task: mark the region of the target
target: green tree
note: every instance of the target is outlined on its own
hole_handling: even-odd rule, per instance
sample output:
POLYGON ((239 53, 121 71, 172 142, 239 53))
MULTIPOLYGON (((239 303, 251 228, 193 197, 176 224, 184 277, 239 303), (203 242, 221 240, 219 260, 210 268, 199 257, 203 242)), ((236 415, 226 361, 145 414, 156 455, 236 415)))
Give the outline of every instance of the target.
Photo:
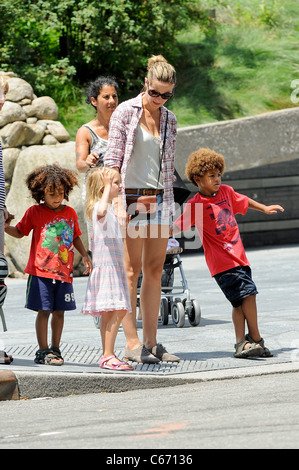
POLYGON ((72 99, 76 99, 77 95, 72 84, 76 82, 82 84, 100 74, 113 74, 122 85, 125 91, 140 85, 144 75, 147 58, 153 54, 163 54, 171 61, 176 59, 179 53, 176 43, 176 34, 194 22, 200 22, 205 28, 208 24, 207 13, 200 9, 198 0, 110 0, 104 1, 88 0, 16 0, 1 0, 0 9, 0 68, 6 70, 11 69, 24 78, 33 81, 37 93, 49 93, 59 102, 72 99))

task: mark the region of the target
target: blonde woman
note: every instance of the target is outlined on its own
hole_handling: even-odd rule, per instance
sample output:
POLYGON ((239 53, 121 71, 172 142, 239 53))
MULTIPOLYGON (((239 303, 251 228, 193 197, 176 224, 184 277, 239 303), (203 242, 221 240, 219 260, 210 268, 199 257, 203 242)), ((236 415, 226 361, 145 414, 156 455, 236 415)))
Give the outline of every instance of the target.
POLYGON ((168 353, 164 346, 157 343, 157 325, 161 294, 161 279, 167 246, 169 231, 169 223, 172 216, 174 203, 173 192, 175 149, 177 130, 177 121, 175 115, 164 107, 166 101, 173 96, 176 79, 175 68, 162 56, 152 56, 148 61, 148 70, 143 91, 136 97, 120 104, 111 116, 107 150, 104 157, 104 164, 117 170, 121 175, 123 184, 121 200, 116 204, 118 217, 121 224, 128 222, 124 244, 124 260, 128 281, 133 315, 126 315, 122 322, 127 342, 124 357, 133 361, 145 363, 156 363, 160 361, 179 362, 179 357, 168 353), (126 217, 126 199, 128 195, 156 196, 157 208, 154 214, 144 220, 137 217, 126 217), (137 282, 142 269, 143 278, 140 297, 143 321, 143 344, 138 337, 136 327, 137 282))
POLYGON ((118 196, 121 186, 121 179, 119 173, 110 168, 100 168, 96 167, 88 173, 86 184, 86 193, 85 208, 86 216, 93 224, 92 250, 93 254, 93 269, 88 281, 85 299, 82 309, 82 314, 89 314, 95 317, 101 317, 101 333, 103 353, 99 361, 100 368, 123 371, 134 369, 127 362, 119 360, 114 353, 114 346, 120 324, 125 314, 131 312, 130 300, 125 269, 123 263, 123 244, 119 225, 116 217, 110 207, 113 199, 118 196))

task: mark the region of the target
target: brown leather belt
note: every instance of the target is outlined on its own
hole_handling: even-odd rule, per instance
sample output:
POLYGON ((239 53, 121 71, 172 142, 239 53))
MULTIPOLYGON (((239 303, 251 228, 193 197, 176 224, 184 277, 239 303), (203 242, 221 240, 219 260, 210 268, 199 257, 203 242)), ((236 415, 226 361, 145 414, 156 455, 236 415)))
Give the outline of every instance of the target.
POLYGON ((125 192, 127 194, 145 195, 155 195, 162 194, 164 190, 160 189, 141 189, 137 188, 139 189, 126 189, 125 192))

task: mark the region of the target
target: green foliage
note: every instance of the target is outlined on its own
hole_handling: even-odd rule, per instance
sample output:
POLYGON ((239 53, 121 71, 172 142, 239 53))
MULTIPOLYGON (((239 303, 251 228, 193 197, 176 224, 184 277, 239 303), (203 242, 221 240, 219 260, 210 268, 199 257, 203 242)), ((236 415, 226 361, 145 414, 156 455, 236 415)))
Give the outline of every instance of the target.
POLYGON ((287 108, 295 105, 291 100, 291 81, 298 78, 298 49, 299 13, 297 0, 270 0, 266 2, 243 0, 217 1, 205 1, 205 6, 216 7, 215 31, 213 35, 202 35, 202 29, 192 26, 177 37, 181 49, 180 62, 175 63, 178 73, 178 80, 175 97, 168 105, 177 115, 180 126, 185 126, 255 115, 264 112, 287 108), (270 12, 266 19, 262 14, 268 8, 270 12))
POLYGON ((295 105, 290 101, 292 79, 298 79, 298 37, 299 27, 298 0, 80 0, 0 0, 0 69, 11 70, 30 82, 38 95, 51 95, 59 106, 61 120, 74 137, 79 126, 94 116, 94 109, 84 103, 84 84, 100 74, 110 74, 116 77, 120 85, 120 101, 132 96, 141 89, 146 71, 147 58, 154 54, 162 54, 176 67, 178 79, 174 98, 166 105, 175 112, 180 126, 186 126, 250 115, 295 105), (211 8, 216 10, 216 20, 210 18, 211 8))
POLYGON ((78 92, 71 91, 75 80, 79 83, 83 83, 101 74, 114 75, 126 91, 138 86, 143 80, 147 58, 153 54, 164 54, 171 62, 179 53, 175 38, 178 32, 194 21, 206 23, 206 16, 202 11, 198 2, 194 0, 106 0, 56 0, 1 0, 0 9, 0 47, 1 51, 0 68, 6 70, 10 68, 25 79, 33 80, 37 92, 51 94, 61 104, 67 99, 73 102, 78 98, 78 92))

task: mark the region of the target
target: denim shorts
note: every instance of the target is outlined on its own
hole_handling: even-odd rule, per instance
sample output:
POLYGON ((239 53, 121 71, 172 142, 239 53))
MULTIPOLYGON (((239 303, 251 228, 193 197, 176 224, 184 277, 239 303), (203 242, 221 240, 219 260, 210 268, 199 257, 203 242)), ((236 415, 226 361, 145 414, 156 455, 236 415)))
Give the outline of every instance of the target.
POLYGON ((157 209, 155 213, 154 214, 150 214, 144 215, 145 214, 140 214, 131 218, 129 225, 134 226, 160 225, 170 225, 171 221, 172 220, 168 217, 162 217, 162 212, 163 194, 158 194, 156 198, 157 198, 157 209))
POLYGON ((250 266, 238 266, 226 271, 216 274, 214 277, 219 286, 228 300, 229 300, 233 307, 237 307, 241 306, 245 298, 251 295, 256 295, 258 292, 255 284, 252 279, 251 270, 250 266))
POLYGON ((76 306, 74 297, 73 284, 53 279, 30 275, 27 282, 26 299, 25 307, 34 311, 43 310, 52 312, 57 311, 75 310, 76 306))

